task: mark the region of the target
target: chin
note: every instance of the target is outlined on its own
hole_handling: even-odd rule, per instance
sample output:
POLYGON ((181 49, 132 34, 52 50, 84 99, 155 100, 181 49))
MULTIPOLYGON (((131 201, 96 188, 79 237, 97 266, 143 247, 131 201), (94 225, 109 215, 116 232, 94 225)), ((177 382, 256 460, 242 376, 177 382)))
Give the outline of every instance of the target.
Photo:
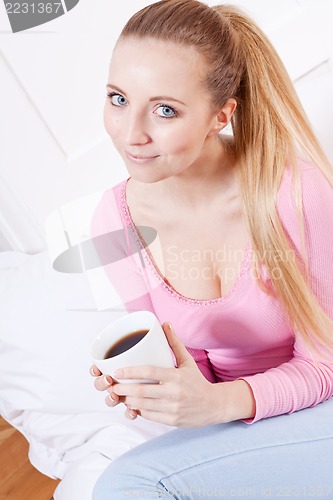
POLYGON ((164 180, 164 179, 168 178, 168 176, 164 176, 152 175, 147 175, 141 174, 141 175, 136 172, 130 172, 129 170, 129 174, 132 179, 138 182, 140 182, 146 184, 152 184, 157 183, 164 180))
POLYGON ((171 177, 171 174, 159 172, 157 169, 148 169, 144 167, 134 167, 126 162, 126 167, 129 175, 133 180, 147 184, 151 184, 159 182, 171 177))

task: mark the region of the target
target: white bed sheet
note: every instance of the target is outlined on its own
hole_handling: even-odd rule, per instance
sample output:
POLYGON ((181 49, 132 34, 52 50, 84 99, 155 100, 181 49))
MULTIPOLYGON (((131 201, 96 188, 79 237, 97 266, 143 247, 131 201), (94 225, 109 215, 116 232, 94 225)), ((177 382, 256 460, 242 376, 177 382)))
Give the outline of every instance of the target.
POLYGON ((170 430, 168 426, 151 423, 139 418, 132 422, 123 417, 124 410, 121 406, 111 409, 104 404, 104 395, 93 389, 93 382, 89 372, 89 347, 96 334, 109 323, 121 315, 125 314, 125 310, 97 311, 87 278, 81 274, 64 274, 53 271, 47 251, 33 256, 15 252, 2 252, 0 256, 0 414, 24 435, 29 443, 29 457, 32 464, 44 474, 62 480, 55 493, 55 500, 90 500, 93 484, 107 465, 118 456, 139 443, 170 430))

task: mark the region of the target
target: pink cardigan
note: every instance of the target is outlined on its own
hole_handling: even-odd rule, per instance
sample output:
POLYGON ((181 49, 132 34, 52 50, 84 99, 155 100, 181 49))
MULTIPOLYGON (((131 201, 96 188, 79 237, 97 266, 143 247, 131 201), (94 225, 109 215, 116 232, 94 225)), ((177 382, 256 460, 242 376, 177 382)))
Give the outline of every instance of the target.
MULTIPOLYGON (((165 280, 145 250, 133 223, 126 201, 126 180, 106 191, 94 214, 92 229, 93 235, 103 234, 118 229, 125 229, 129 237, 125 245, 119 244, 123 258, 103 267, 119 294, 128 311, 144 309, 153 311, 161 322, 170 321, 176 333, 187 347, 207 379, 213 382, 219 382, 243 379, 252 387, 256 403, 256 416, 244 422, 251 423, 267 417, 288 413, 320 403, 333 395, 333 363, 316 359, 316 355, 309 353, 301 338, 291 329, 280 303, 261 289, 254 278, 251 265, 251 244, 247 246, 238 279, 231 291, 224 297, 212 300, 199 300, 186 298, 175 291, 165 280)), ((311 285, 324 309, 333 319, 333 189, 316 167, 304 161, 300 161, 307 248, 312 279, 311 285)), ((300 247, 299 228, 292 192, 291 173, 287 167, 279 190, 277 206, 279 215, 288 236, 296 249, 300 247)), ((269 286, 269 277, 266 271, 266 278, 269 286)))

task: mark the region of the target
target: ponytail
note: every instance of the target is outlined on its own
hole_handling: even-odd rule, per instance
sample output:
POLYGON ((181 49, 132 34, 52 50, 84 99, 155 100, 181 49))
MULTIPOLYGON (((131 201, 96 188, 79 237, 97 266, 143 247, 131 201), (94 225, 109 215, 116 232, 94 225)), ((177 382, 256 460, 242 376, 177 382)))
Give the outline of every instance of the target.
POLYGON ((313 346, 312 338, 333 349, 333 321, 326 315, 310 287, 305 243, 300 174, 296 160, 298 156, 303 156, 317 165, 333 187, 333 176, 332 169, 314 134, 289 76, 277 53, 264 33, 246 16, 234 7, 222 5, 214 8, 223 18, 228 20, 232 29, 238 34, 245 67, 238 95, 239 104, 232 122, 236 150, 242 161, 241 179, 244 207, 256 255, 255 266, 260 285, 268 292, 260 272, 260 263, 265 265, 272 280, 274 292, 284 306, 294 330, 299 332, 308 343, 313 346), (291 167, 295 192, 295 200, 300 230, 301 252, 293 258, 288 258, 294 250, 287 238, 277 213, 277 199, 278 191, 287 163, 291 167))

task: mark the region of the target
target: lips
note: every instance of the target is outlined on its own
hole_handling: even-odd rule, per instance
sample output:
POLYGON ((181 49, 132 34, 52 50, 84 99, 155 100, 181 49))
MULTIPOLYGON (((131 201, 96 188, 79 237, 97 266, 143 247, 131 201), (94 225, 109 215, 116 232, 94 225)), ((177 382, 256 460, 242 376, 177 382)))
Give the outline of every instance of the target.
POLYGON ((154 160, 159 157, 159 155, 149 156, 140 155, 132 154, 126 151, 125 153, 127 158, 131 161, 137 163, 147 163, 154 160))

